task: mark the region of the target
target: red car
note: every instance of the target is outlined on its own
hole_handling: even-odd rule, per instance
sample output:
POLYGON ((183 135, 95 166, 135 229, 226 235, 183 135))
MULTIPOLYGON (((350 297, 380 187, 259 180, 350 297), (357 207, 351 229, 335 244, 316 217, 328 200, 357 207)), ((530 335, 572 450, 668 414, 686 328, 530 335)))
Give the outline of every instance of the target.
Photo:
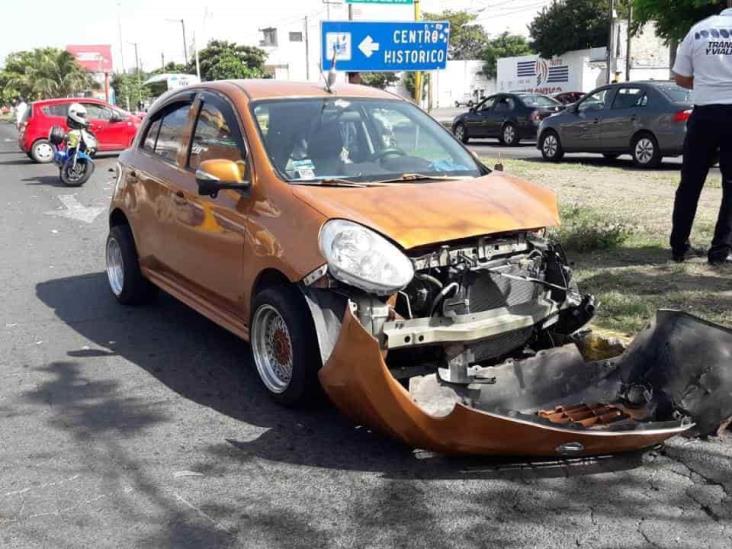
POLYGON ((141 122, 140 118, 100 100, 89 98, 61 98, 37 101, 30 104, 20 124, 18 141, 21 149, 34 161, 40 163, 52 162, 54 149, 48 140, 50 129, 54 126, 61 126, 68 130, 66 123, 66 114, 69 104, 81 103, 87 110, 91 130, 97 137, 99 151, 122 151, 130 146, 141 122))

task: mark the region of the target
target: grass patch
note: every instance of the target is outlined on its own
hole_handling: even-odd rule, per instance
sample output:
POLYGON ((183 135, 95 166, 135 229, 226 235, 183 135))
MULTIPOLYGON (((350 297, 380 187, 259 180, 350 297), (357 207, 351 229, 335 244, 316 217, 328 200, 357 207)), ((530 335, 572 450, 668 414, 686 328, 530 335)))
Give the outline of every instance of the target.
POLYGON ((635 227, 621 220, 589 208, 576 205, 571 205, 559 208, 562 221, 561 226, 551 231, 550 236, 561 243, 565 250, 583 253, 601 250, 610 250, 618 248, 626 242, 635 232, 635 227))

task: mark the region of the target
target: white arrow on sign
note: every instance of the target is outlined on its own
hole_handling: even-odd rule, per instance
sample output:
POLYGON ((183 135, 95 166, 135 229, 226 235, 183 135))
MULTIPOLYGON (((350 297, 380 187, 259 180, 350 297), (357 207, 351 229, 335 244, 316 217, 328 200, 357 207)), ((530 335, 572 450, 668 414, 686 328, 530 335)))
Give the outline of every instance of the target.
POLYGON ((59 195, 59 199, 66 208, 47 212, 45 214, 73 219, 87 223, 91 223, 107 208, 103 207, 88 207, 84 206, 78 201, 74 195, 59 195))
POLYGON ((380 47, 379 43, 373 41, 373 39, 370 35, 366 35, 368 36, 360 43, 359 48, 364 55, 368 58, 372 56, 374 52, 379 51, 380 47))

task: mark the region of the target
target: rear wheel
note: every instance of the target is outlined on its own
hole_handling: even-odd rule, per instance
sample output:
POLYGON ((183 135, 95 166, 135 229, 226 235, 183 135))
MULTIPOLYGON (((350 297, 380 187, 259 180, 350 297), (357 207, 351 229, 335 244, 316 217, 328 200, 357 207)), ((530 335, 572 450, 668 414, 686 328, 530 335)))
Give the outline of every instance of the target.
POLYGON ((548 161, 555 162, 561 161, 564 156, 564 152, 558 135, 553 131, 547 131, 542 136, 540 142, 540 148, 543 158, 548 161))
POLYGON ((320 386, 317 375, 322 363, 313 322, 303 295, 293 286, 281 285, 263 290, 253 300, 250 336, 253 357, 261 382, 275 401, 286 406, 302 406, 315 400, 320 394, 320 386))
POLYGON ((33 143, 29 155, 34 162, 39 163, 50 163, 53 159, 55 150, 52 144, 46 139, 39 139, 33 143))
POLYGON ((128 225, 120 225, 111 227, 106 246, 106 271, 110 290, 119 303, 126 305, 137 305, 146 303, 153 299, 157 292, 157 288, 144 278, 140 270, 138 257, 132 233, 128 225))
POLYGON ((518 145, 520 141, 517 128, 514 124, 509 122, 504 125, 501 131, 501 134, 499 139, 501 143, 506 146, 514 146, 518 145))
POLYGON ((660 165, 662 158, 661 152, 656 139, 652 134, 639 134, 634 140, 632 146, 632 151, 633 161, 636 166, 642 168, 654 168, 660 165))
POLYGON ((464 124, 460 123, 455 126, 454 131, 456 138, 466 145, 469 141, 470 137, 469 137, 467 129, 464 124))

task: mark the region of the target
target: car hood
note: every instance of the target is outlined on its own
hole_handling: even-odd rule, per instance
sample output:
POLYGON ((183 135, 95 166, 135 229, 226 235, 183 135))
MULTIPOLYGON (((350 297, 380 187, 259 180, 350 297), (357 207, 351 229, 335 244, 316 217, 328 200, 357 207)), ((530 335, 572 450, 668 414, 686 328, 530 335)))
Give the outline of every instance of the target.
POLYGON ((294 195, 330 219, 338 218, 351 220, 372 228, 401 245, 405 249, 481 235, 540 228, 557 225, 559 220, 556 196, 551 190, 515 177, 495 172, 490 175, 473 179, 424 183, 404 183, 362 188, 293 186, 294 195))

